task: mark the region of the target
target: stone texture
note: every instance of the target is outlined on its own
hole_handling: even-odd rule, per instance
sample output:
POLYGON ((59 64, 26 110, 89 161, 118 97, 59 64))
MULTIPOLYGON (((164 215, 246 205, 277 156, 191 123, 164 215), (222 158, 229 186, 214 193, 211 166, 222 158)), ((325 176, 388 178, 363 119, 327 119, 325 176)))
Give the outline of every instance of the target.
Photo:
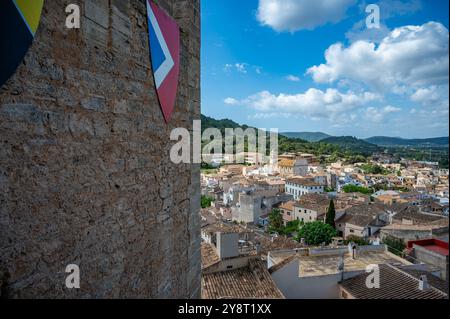
POLYGON ((166 125, 157 101, 148 54, 146 7, 144 0, 78 0, 82 10, 81 30, 66 30, 64 11, 67 1, 53 0, 45 2, 41 23, 34 44, 15 74, 0 90, 0 295, 12 298, 200 298, 200 169, 198 165, 173 165, 169 158, 171 129, 184 126, 192 132, 192 120, 200 118, 200 15, 199 0, 182 1, 172 0, 157 1, 181 26, 181 68, 176 106, 171 122, 166 125), (81 289, 68 290, 65 286, 67 264, 78 264, 81 272, 81 289))

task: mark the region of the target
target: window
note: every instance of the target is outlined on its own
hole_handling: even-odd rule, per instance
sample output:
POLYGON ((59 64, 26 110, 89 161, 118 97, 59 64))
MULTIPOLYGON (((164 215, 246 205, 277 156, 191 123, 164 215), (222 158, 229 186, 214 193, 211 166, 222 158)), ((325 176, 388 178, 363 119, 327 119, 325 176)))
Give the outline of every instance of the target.
POLYGON ((354 233, 354 230, 352 229, 350 229, 350 233, 354 233))
POLYGON ((232 269, 233 267, 234 266, 231 265, 227 266, 227 269, 232 269))

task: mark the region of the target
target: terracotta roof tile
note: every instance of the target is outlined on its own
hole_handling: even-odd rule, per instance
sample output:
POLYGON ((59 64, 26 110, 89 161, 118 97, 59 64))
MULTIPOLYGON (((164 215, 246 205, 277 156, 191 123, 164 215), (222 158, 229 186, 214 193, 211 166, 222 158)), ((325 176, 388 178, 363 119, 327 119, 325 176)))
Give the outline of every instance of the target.
POLYGON ((278 166, 285 167, 294 167, 295 163, 295 160, 287 159, 281 159, 278 164, 278 166))
POLYGON ((294 201, 290 201, 285 203, 284 203, 278 208, 283 209, 290 211, 293 211, 295 202, 294 201))
POLYGON ((423 275, 427 276, 428 283, 432 286, 448 295, 449 289, 449 284, 445 281, 438 277, 426 271, 419 270, 413 269, 409 269, 405 267, 399 267, 401 270, 409 274, 418 279, 423 275))
POLYGON ((266 263, 259 259, 251 259, 247 267, 215 273, 207 274, 202 274, 202 299, 217 299, 221 298, 232 299, 283 299, 285 298, 272 279, 266 267, 266 263))
POLYGON ((432 214, 421 213, 418 208, 419 207, 411 206, 393 216, 394 221, 395 220, 399 220, 400 221, 404 219, 413 221, 415 223, 419 224, 437 222, 437 221, 446 220, 448 223, 448 218, 443 216, 431 215, 432 214))
POLYGON ((419 280, 415 277, 391 265, 379 265, 380 273, 380 288, 369 289, 366 285, 366 279, 370 274, 364 273, 344 281, 341 285, 344 289, 354 297, 358 299, 448 299, 448 295, 440 290, 433 287, 427 290, 423 291, 419 289, 419 280))
POLYGON ((292 178, 286 180, 286 183, 288 183, 305 186, 325 186, 313 180, 315 179, 309 178, 292 178))
POLYGON ((212 246, 206 243, 202 242, 201 247, 201 258, 202 268, 206 268, 219 262, 221 260, 212 246))

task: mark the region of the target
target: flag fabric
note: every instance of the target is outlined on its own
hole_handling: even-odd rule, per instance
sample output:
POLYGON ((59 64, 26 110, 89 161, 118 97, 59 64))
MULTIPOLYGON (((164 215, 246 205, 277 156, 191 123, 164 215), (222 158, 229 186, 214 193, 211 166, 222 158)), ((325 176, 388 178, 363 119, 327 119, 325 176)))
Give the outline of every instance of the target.
POLYGON ((178 86, 178 80, 180 68, 180 34, 179 27, 176 22, 161 9, 151 0, 147 0, 147 8, 149 32, 150 56, 155 84, 159 102, 162 110, 165 122, 169 122, 175 106, 178 86))
POLYGON ((24 57, 32 43, 40 21, 44 0, 2 0, 0 3, 0 30, 1 34, 0 39, 0 87, 12 76, 24 57))

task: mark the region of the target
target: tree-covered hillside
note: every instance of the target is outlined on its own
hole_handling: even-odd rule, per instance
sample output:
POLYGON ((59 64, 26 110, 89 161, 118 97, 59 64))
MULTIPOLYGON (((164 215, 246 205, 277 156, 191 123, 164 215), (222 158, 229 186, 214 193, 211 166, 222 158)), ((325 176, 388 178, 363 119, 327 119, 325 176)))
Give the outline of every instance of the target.
POLYGON ((321 140, 322 143, 337 145, 345 151, 349 151, 358 153, 364 155, 368 156, 374 153, 382 151, 382 149, 378 146, 356 138, 349 136, 343 137, 331 137, 321 140))
POLYGON ((449 137, 443 137, 423 139, 407 139, 392 137, 378 136, 376 137, 372 137, 365 140, 367 142, 381 146, 406 146, 437 147, 441 146, 442 147, 449 147, 449 137))
MULTIPOLYGON (((310 153, 319 157, 322 162, 333 162, 339 160, 343 160, 348 163, 366 162, 371 155, 382 152, 387 152, 393 155, 397 158, 404 158, 425 161, 435 161, 439 162, 442 168, 448 168, 448 147, 404 147, 390 146, 382 147, 354 137, 329 137, 317 142, 309 142, 303 139, 295 138, 290 138, 280 134, 279 137, 279 153, 292 152, 310 153)), ((241 125, 229 119, 219 120, 202 115, 201 117, 202 123, 202 131, 208 128, 216 128, 220 129, 224 137, 225 128, 231 128, 235 129, 239 127, 244 130, 250 127, 246 125, 241 125)))
POLYGON ((326 138, 331 137, 331 136, 325 133, 319 132, 286 132, 284 133, 280 133, 280 134, 290 138, 299 138, 305 140, 309 142, 318 142, 326 138))
MULTIPOLYGON (((330 143, 320 142, 309 142, 305 140, 297 138, 290 138, 283 135, 279 135, 279 153, 291 152, 294 153, 296 152, 313 154, 319 157, 323 162, 330 161, 334 161, 342 159, 352 162, 357 162, 366 161, 366 157, 362 153, 353 151, 351 148, 343 148, 339 145, 334 145, 330 143)), ((208 128, 217 128, 221 130, 222 134, 224 134, 225 128, 232 128, 234 129, 240 127, 245 130, 250 127, 246 125, 241 125, 229 119, 218 120, 202 115, 202 131, 208 128)))

